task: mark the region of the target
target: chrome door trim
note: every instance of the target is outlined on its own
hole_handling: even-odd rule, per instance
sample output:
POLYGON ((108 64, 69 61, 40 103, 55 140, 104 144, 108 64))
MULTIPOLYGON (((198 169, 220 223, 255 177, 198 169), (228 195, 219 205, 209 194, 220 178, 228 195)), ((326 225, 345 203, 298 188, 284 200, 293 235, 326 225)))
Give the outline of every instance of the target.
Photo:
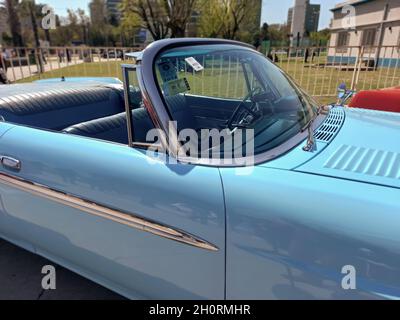
POLYGON ((208 242, 183 231, 164 225, 155 222, 130 213, 124 212, 69 194, 55 190, 47 186, 33 182, 11 175, 0 172, 0 183, 10 186, 37 196, 51 200, 85 212, 89 214, 111 220, 118 223, 171 240, 214 252, 219 251, 219 248, 208 242))
POLYGON ((0 156, 0 161, 2 166, 5 168, 18 171, 21 170, 21 161, 17 159, 7 156, 0 156))

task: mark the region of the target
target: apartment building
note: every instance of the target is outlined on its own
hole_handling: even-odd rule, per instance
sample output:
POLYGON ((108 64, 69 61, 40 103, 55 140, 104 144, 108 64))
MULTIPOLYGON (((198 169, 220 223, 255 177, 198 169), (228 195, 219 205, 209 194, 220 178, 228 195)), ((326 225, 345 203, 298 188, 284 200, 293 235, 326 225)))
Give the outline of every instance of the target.
POLYGON ((308 45, 308 40, 310 33, 318 31, 319 20, 320 16, 320 9, 322 7, 318 4, 310 4, 310 0, 295 0, 294 7, 288 9, 288 24, 290 28, 290 38, 291 46, 303 46, 308 45))

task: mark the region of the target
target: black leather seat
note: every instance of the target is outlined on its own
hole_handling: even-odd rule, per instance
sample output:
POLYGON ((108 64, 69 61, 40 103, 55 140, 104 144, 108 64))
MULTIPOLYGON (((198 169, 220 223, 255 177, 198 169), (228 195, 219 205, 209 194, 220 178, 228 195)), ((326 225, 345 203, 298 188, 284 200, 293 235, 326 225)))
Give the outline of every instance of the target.
MULTIPOLYGON (((77 135, 115 142, 123 144, 128 144, 128 137, 126 119, 126 113, 123 112, 118 114, 111 116, 84 122, 71 126, 63 130, 64 133, 77 135)), ((196 122, 191 112, 190 108, 186 104, 186 97, 182 95, 178 95, 176 96, 167 98, 167 102, 169 107, 172 112, 174 119, 178 121, 178 129, 180 130, 188 128, 196 128, 196 122)), ((147 134, 154 126, 150 118, 146 109, 142 107, 132 111, 132 118, 135 136, 135 141, 145 143, 147 134)))
MULTIPOLYGON (((65 133, 77 135, 99 139, 124 144, 128 144, 128 138, 126 118, 126 113, 124 112, 116 115, 77 124, 63 130, 65 133)), ((132 110, 132 118, 135 136, 135 141, 145 143, 147 134, 154 126, 148 114, 147 110, 143 108, 132 110)))
POLYGON ((187 103, 187 98, 183 95, 179 94, 174 96, 166 97, 166 102, 168 106, 173 118, 177 123, 178 131, 185 129, 197 129, 197 124, 189 105, 187 103))
POLYGON ((0 98, 0 117, 4 117, 5 121, 25 125, 41 128, 55 130, 61 130, 72 125, 80 122, 108 116, 122 112, 124 109, 124 105, 120 89, 103 86, 92 86, 94 87, 73 88, 50 90, 42 92, 21 94, 0 98))

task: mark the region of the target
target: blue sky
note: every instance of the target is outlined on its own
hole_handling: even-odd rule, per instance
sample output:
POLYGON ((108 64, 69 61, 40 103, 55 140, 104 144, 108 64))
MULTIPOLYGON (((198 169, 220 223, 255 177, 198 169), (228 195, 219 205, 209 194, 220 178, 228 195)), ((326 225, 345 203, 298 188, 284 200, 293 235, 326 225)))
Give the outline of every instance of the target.
MULTIPOLYGON (((263 0, 263 8, 262 21, 265 21, 269 23, 281 23, 286 21, 287 17, 288 9, 294 4, 294 0, 263 0)), ((345 0, 311 0, 310 2, 313 4, 321 4, 320 29, 328 27, 333 14, 328 10, 334 7, 336 3, 342 2, 345 0)))
MULTIPOLYGON (((295 0, 263 0, 263 10, 262 21, 270 23, 282 23, 286 21, 288 8, 292 6, 295 0)), ((89 0, 37 0, 37 2, 44 3, 48 4, 54 8, 57 14, 62 15, 66 15, 67 8, 75 9, 80 8, 84 9, 89 14, 88 6, 89 0)), ((311 3, 321 4, 321 11, 320 28, 324 28, 328 26, 332 15, 329 9, 333 8, 336 3, 344 1, 342 0, 311 0, 311 3)))

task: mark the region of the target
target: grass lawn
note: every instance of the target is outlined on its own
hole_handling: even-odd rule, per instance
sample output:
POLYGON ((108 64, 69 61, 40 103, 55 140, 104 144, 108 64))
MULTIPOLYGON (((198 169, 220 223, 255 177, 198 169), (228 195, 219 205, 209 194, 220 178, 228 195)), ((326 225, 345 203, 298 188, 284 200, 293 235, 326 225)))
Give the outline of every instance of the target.
POLYGON ((39 74, 19 80, 17 83, 25 83, 30 82, 41 79, 57 78, 66 77, 116 77, 122 79, 121 64, 123 63, 120 61, 112 61, 108 62, 82 63, 81 64, 71 65, 70 66, 46 72, 40 75, 39 74))
MULTIPOLYGON (((321 104, 328 103, 335 101, 337 86, 344 81, 350 88, 354 72, 350 71, 342 70, 332 67, 320 66, 320 64, 324 64, 326 60, 326 56, 316 57, 312 63, 305 64, 302 58, 291 58, 289 61, 285 55, 280 55, 278 65, 292 77, 307 92, 318 100, 321 104)), ((228 97, 244 97, 245 83, 241 91, 242 84, 237 85, 237 81, 243 78, 240 74, 241 70, 236 66, 225 61, 223 65, 217 63, 214 70, 195 75, 188 73, 184 73, 191 85, 191 92, 213 96, 228 97)), ((19 83, 24 82, 29 82, 40 79, 68 77, 89 76, 98 77, 116 77, 122 79, 121 65, 122 61, 111 61, 108 62, 83 63, 62 68, 57 70, 49 71, 41 75, 37 75, 18 81, 19 83)), ((372 89, 388 87, 400 85, 400 68, 381 68, 375 71, 361 71, 356 90, 372 89)))

